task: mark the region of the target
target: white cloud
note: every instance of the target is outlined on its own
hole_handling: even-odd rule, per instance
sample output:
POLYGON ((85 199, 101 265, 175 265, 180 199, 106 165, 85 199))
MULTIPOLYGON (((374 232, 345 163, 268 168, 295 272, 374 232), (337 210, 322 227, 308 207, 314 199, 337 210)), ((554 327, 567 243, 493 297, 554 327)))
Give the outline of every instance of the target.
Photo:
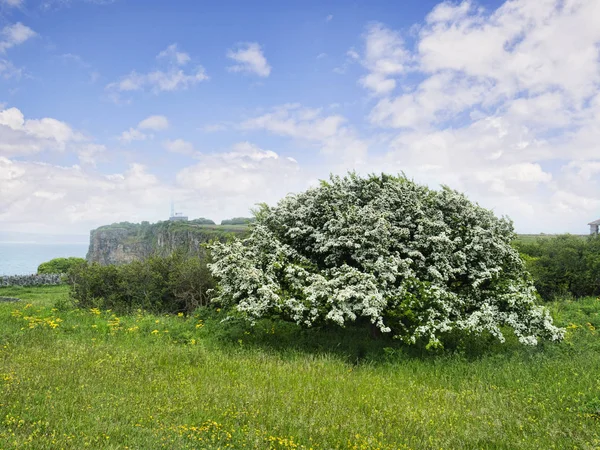
POLYGON ((95 167, 99 156, 106 152, 106 148, 104 145, 89 143, 80 146, 77 151, 78 157, 80 162, 84 165, 89 165, 95 167))
POLYGON ((138 91, 148 89, 155 93, 180 90, 184 90, 200 82, 205 81, 209 78, 202 67, 198 67, 195 72, 185 73, 183 70, 171 69, 167 71, 156 70, 147 74, 139 74, 134 71, 127 75, 117 82, 109 83, 106 88, 109 91, 121 92, 138 91))
POLYGON ((271 67, 268 63, 259 44, 254 42, 244 43, 238 45, 237 49, 230 49, 227 53, 227 57, 239 63, 228 67, 228 70, 234 72, 241 72, 252 73, 262 77, 268 77, 271 71, 271 67))
MULTIPOLYGON (((402 74, 407 71, 408 65, 410 62, 410 54, 405 48, 404 41, 398 32, 389 29, 379 23, 372 23, 367 28, 364 38, 365 43, 364 54, 361 62, 370 72, 358 81, 362 86, 370 90, 377 95, 384 95, 393 91, 397 85, 394 77, 402 74)), ((349 56, 354 59, 359 59, 359 55, 356 51, 351 49, 349 52, 349 56)))
POLYGON ((9 7, 20 7, 24 4, 24 0, 0 0, 0 5, 5 5, 9 7))
POLYGON ((147 134, 140 130, 163 131, 169 127, 168 119, 164 116, 160 115, 154 115, 146 118, 138 123, 137 127, 132 127, 120 134, 119 140, 126 142, 147 140, 145 139, 153 138, 152 134, 147 134))
POLYGON ((19 22, 14 24, 5 26, 0 32, 0 53, 6 52, 6 50, 23 43, 37 34, 30 28, 19 22))
POLYGON ((65 167, 41 163, 14 161, 0 156, 0 221, 7 230, 41 232, 72 231, 86 231, 98 225, 123 220, 138 221, 148 217, 156 217, 156 206, 161 203, 167 206, 172 190, 167 189, 141 164, 132 164, 127 171, 120 174, 103 175, 85 170, 78 166, 65 167))
POLYGON ((26 119, 20 110, 14 107, 0 111, 0 156, 10 156, 25 155, 40 152, 44 150, 64 150, 69 144, 85 140, 83 135, 73 130, 68 124, 52 118, 32 119, 26 119))
POLYGON ((300 175, 298 164, 286 158, 282 158, 275 152, 262 149, 248 142, 240 142, 232 147, 231 151, 198 156, 198 164, 183 169, 177 175, 177 181, 180 186, 208 195, 220 198, 224 196, 246 198, 249 206, 262 201, 274 201, 292 189, 296 188, 304 183, 300 175))
POLYGON ((23 69, 15 67, 11 61, 4 59, 0 59, 0 76, 5 79, 15 78, 17 79, 21 77, 23 72, 23 69))
POLYGON ((426 22, 430 24, 433 23, 457 21, 466 17, 473 7, 472 2, 463 0, 460 4, 454 4, 446 1, 439 4, 430 12, 426 18, 426 22))
POLYGON ((294 161, 243 141, 225 152, 199 155, 197 163, 178 172, 174 183, 163 182, 144 164, 133 163, 124 171, 107 175, 97 172, 93 167, 67 166, 13 160, 0 156, 0 220, 4 231, 41 232, 87 232, 91 229, 104 224, 123 221, 139 222, 146 219, 152 222, 166 219, 171 199, 175 199, 179 208, 192 217, 208 217, 216 220, 248 214, 251 207, 262 201, 274 202, 287 193, 306 188, 306 178, 294 161))
MULTIPOLYGON (((454 117, 462 111, 479 103, 489 91, 491 86, 481 81, 471 79, 447 72, 441 72, 433 75, 422 82, 414 92, 401 95, 393 99, 387 97, 380 100, 370 114, 370 121, 377 125, 398 128, 415 128, 445 121, 454 117)), ((390 92, 395 84, 393 80, 386 80, 393 83, 390 92)), ((385 84, 379 84, 380 93, 382 88, 385 84)))
POLYGON ((186 65, 191 59, 188 53, 177 51, 177 44, 171 44, 166 49, 162 51, 157 55, 157 59, 164 59, 168 61, 172 62, 180 66, 186 65))
POLYGON ((146 129, 158 131, 164 130, 168 128, 169 124, 168 120, 165 116, 159 115, 155 115, 147 117, 138 124, 138 129, 146 129))
POLYGON ((144 133, 139 130, 140 129, 134 128, 133 127, 121 133, 119 137, 120 140, 125 142, 138 141, 145 140, 148 136, 144 133))
POLYGON ((580 101, 596 91, 600 76, 597 59, 600 31, 596 18, 600 16, 600 3, 593 0, 574 2, 562 2, 555 0, 542 1, 533 3, 522 0, 506 3, 489 15, 481 14, 464 3, 456 6, 445 4, 442 10, 433 10, 430 24, 421 31, 418 47, 421 69, 430 73, 441 70, 460 71, 470 76, 491 80, 497 85, 494 94, 512 97, 525 90, 534 95, 557 87, 575 101, 580 101))
POLYGON ((199 154, 199 153, 195 151, 193 144, 187 141, 180 139, 174 140, 168 140, 163 143, 164 148, 173 153, 177 153, 189 156, 193 156, 199 154))
POLYGON ((288 104, 274 108, 271 112, 246 120, 241 124, 241 128, 246 130, 259 129, 264 129, 275 134, 293 137, 298 139, 315 140, 322 140, 336 135, 340 127, 345 120, 342 116, 336 115, 332 115, 323 117, 319 109, 304 108, 297 104, 288 104))
POLYGON ((21 111, 16 108, 10 108, 0 111, 0 157, 26 157, 48 151, 70 152, 76 154, 81 164, 95 166, 97 159, 107 150, 104 146, 93 142, 81 133, 72 129, 67 123, 52 118, 32 119, 26 119, 21 111))
POLYGON ((270 112, 244 121, 240 126, 242 130, 264 130, 277 135, 286 136, 296 139, 315 143, 324 155, 328 155, 338 160, 336 164, 351 163, 357 163, 365 158, 368 147, 367 143, 360 139, 355 130, 346 124, 346 119, 340 115, 322 115, 321 109, 305 108, 298 104, 287 104, 275 108, 270 112))
POLYGON ((330 14, 326 16, 326 22, 330 22, 333 18, 334 16, 331 14, 330 14))
POLYGON ((264 150, 253 144, 246 141, 235 144, 232 149, 234 151, 227 153, 223 153, 223 158, 228 159, 233 159, 248 158, 254 161, 259 161, 267 159, 279 159, 278 154, 272 151, 268 150, 264 150))
POLYGON ((163 92, 168 92, 187 89, 199 83, 209 79, 203 67, 199 65, 188 71, 184 71, 181 67, 189 62, 191 57, 186 53, 177 51, 176 45, 172 44, 157 55, 157 60, 166 66, 146 73, 131 72, 117 81, 108 84, 105 88, 113 100, 117 102, 122 101, 121 97, 122 93, 126 93, 149 90, 156 94, 163 92))

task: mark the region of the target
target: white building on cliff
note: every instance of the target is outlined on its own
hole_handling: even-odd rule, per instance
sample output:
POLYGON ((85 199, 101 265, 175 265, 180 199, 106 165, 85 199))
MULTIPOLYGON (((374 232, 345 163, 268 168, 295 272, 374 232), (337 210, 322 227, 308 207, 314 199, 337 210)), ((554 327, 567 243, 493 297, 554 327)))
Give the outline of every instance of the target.
POLYGON ((171 206, 171 213, 169 219, 169 221, 181 221, 186 222, 188 221, 188 217, 183 215, 183 213, 177 212, 175 212, 174 204, 172 201, 171 206))
POLYGON ((598 219, 588 224, 590 227, 590 234, 592 235, 597 234, 599 233, 600 223, 600 219, 598 219))

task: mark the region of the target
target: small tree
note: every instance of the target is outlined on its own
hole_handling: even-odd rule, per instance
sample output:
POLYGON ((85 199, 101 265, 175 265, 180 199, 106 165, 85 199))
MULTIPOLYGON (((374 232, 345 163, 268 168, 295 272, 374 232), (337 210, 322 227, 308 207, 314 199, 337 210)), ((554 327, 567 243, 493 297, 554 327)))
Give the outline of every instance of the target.
POLYGON ((228 243, 214 242, 211 247, 214 262, 208 266, 220 283, 215 300, 236 308, 250 320, 275 315, 308 327, 321 322, 342 325, 365 318, 380 330, 412 344, 424 338, 430 347, 441 346, 440 339, 445 333, 456 330, 479 334, 487 331, 504 342, 502 327, 510 326, 523 344, 535 345, 540 337, 559 341, 565 332, 554 326, 548 311, 535 303, 536 291, 529 281, 518 253, 510 246, 514 236, 512 223, 471 202, 463 195, 446 187, 438 191, 416 184, 403 176, 375 175, 364 178, 352 173, 344 177, 332 176, 329 181, 298 195, 290 195, 281 200, 276 207, 260 206, 249 238, 228 243))

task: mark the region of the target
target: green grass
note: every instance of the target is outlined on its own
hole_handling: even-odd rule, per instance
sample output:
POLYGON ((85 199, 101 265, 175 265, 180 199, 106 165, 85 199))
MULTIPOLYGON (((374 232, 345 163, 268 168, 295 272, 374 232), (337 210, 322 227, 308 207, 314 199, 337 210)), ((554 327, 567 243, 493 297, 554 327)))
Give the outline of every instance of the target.
POLYGON ((189 316, 157 316, 141 313, 117 318, 112 312, 70 309, 66 287, 0 288, 0 296, 21 297, 21 303, 0 304, 0 449, 110 448, 119 449, 241 448, 386 449, 419 448, 469 449, 478 448, 531 449, 600 448, 600 335, 600 301, 592 298, 550 305, 558 322, 569 327, 566 342, 524 349, 511 340, 505 345, 478 345, 476 341, 436 355, 407 349, 388 339, 371 339, 359 330, 299 330, 293 325, 264 321, 252 328, 238 322, 220 323, 225 313, 205 311, 189 316))

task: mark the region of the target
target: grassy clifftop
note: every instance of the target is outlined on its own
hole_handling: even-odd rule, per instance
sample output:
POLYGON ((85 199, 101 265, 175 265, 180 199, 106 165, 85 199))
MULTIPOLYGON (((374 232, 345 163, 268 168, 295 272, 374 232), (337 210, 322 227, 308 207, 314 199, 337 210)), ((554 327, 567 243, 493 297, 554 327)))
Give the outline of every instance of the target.
POLYGON ((223 225, 205 224, 190 222, 178 222, 165 221, 152 224, 146 222, 138 223, 123 222, 102 226, 90 232, 90 245, 87 256, 88 262, 97 262, 101 264, 121 264, 146 258, 151 255, 167 256, 177 250, 183 251, 191 255, 200 255, 204 251, 201 245, 214 239, 225 240, 235 237, 243 237, 249 232, 249 227, 245 225, 223 225))

